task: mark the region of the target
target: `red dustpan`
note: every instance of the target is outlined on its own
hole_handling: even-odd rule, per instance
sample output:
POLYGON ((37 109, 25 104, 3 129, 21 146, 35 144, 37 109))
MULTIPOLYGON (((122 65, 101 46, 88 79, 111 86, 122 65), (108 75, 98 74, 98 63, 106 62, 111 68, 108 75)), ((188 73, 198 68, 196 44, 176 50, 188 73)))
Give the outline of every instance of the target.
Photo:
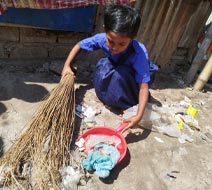
MULTIPOLYGON (((120 142, 116 147, 117 149, 120 153, 120 157, 117 163, 121 162, 125 156, 126 154, 127 148, 127 144, 125 138, 122 134, 122 133, 126 128, 128 124, 127 122, 123 122, 119 127, 115 129, 115 128, 104 126, 97 126, 86 131, 80 136, 77 138, 76 142, 78 142, 82 137, 86 142, 86 140, 90 135, 105 136, 109 136, 107 137, 113 136, 118 137, 116 138, 120 140, 120 142)), ((85 148, 86 150, 86 147, 85 148)))

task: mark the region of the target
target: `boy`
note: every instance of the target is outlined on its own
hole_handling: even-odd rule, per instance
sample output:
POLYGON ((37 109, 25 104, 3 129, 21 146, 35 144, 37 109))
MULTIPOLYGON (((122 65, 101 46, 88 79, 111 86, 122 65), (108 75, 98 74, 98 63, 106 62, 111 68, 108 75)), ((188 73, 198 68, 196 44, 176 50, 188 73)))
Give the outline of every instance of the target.
POLYGON ((94 72, 94 86, 97 97, 105 104, 111 107, 126 109, 134 105, 138 104, 137 114, 127 119, 128 124, 127 128, 135 126, 142 118, 148 100, 149 92, 148 84, 150 81, 148 53, 143 44, 135 40, 136 35, 140 25, 140 15, 134 8, 127 5, 111 5, 106 7, 104 17, 104 25, 105 33, 101 33, 85 39, 79 42, 74 46, 65 62, 62 72, 62 77, 68 74, 73 74, 70 65, 80 49, 91 51, 101 49, 108 55, 108 57, 99 59, 94 72))

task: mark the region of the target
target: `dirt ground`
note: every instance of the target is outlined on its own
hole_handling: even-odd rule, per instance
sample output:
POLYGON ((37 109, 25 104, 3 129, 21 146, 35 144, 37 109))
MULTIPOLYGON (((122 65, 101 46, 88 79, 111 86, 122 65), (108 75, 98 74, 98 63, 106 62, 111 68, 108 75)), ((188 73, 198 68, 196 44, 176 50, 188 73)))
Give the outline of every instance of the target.
MULTIPOLYGON (((195 190, 208 190, 212 189, 212 125, 212 88, 210 84, 205 87, 203 92, 197 92, 186 86, 183 81, 183 72, 167 74, 158 72, 154 84, 150 90, 152 97, 152 101, 150 105, 151 110, 156 112, 161 118, 154 123, 154 118, 147 123, 128 130, 124 134, 128 148, 127 153, 123 161, 116 166, 111 172, 109 177, 105 179, 101 179, 94 173, 88 183, 81 181, 78 187, 81 190, 121 190, 125 189, 132 190, 186 190, 190 189, 195 190), (175 117, 177 114, 184 119, 183 127, 177 137, 159 132, 155 128, 163 126, 176 127, 180 127, 175 117), (186 111, 189 104, 196 108, 197 112, 193 119, 188 121, 186 111), (185 125, 186 122, 190 124, 192 120, 192 125, 185 125), (152 131, 146 128, 152 127, 152 131)), ((20 61, 10 62, 0 61, 0 138, 1 156, 6 152, 11 145, 18 138, 21 131, 25 128, 32 117, 36 112, 41 102, 42 98, 56 86, 60 79, 48 62, 40 61, 30 62, 20 61)), ((106 125, 114 128, 118 127, 121 123, 118 113, 105 107, 96 97, 92 84, 92 66, 88 63, 79 63, 84 66, 79 66, 76 78, 76 104, 80 104, 83 101, 89 107, 99 112, 93 119, 96 125, 106 125)), ((84 131, 88 126, 86 121, 76 116, 76 127, 84 131)), ((56 63, 62 63, 62 60, 56 63)))

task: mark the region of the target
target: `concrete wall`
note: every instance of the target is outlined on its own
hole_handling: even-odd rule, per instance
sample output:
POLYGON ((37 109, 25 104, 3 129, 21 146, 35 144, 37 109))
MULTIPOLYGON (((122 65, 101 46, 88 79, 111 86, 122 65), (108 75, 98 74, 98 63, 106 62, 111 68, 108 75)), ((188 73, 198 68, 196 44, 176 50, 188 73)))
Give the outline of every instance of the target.
POLYGON ((72 32, 67 32, 48 30, 42 29, 28 28, 20 27, 0 26, 0 59, 45 59, 66 58, 72 47, 80 40, 90 35, 86 33, 72 32))

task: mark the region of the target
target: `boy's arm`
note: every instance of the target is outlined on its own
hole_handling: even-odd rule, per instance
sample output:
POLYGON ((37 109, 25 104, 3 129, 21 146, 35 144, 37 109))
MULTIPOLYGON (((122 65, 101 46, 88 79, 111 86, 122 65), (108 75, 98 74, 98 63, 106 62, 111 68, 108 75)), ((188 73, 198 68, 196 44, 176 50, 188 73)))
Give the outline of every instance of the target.
POLYGON ((149 90, 148 83, 143 83, 139 84, 139 102, 138 107, 137 114, 139 118, 139 122, 142 118, 146 107, 146 105, 148 101, 149 94, 149 90))
POLYGON ((139 101, 138 105, 137 114, 133 116, 126 120, 129 123, 127 127, 128 128, 132 127, 138 124, 138 122, 142 119, 145 109, 146 105, 148 101, 149 91, 148 83, 140 83, 139 86, 139 101))
POLYGON ((78 42, 72 49, 69 54, 64 64, 64 66, 61 74, 62 78, 66 75, 69 74, 75 75, 74 74, 72 70, 71 70, 70 66, 73 60, 80 50, 80 45, 78 42))

